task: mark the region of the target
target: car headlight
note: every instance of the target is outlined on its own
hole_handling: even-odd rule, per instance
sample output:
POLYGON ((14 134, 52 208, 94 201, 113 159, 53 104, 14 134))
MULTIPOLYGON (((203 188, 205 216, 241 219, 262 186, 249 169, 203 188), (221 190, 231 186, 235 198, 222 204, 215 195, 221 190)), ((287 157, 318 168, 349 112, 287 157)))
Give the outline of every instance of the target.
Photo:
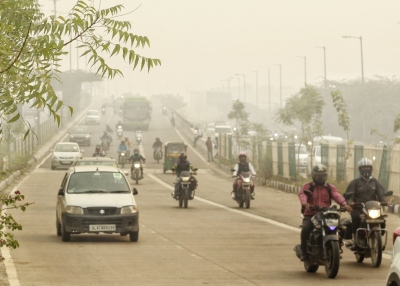
POLYGON ((55 161, 59 160, 58 159, 58 157, 57 156, 53 156, 52 160, 55 161))
POLYGON ((181 179, 184 183, 185 182, 189 181, 189 178, 191 177, 181 177, 181 179))
POLYGON ((377 218, 381 216, 381 214, 380 210, 374 209, 370 209, 372 210, 368 210, 368 213, 369 217, 373 218, 373 219, 377 218))
POLYGON ((132 205, 130 206, 125 206, 121 208, 121 214, 130 214, 138 212, 136 211, 138 210, 136 205, 132 205))
POLYGON ((135 169, 136 168, 140 168, 140 164, 134 164, 135 169))
POLYGON ((250 178, 243 178, 243 182, 248 183, 250 182, 250 178))
POLYGON ((84 213, 82 208, 77 206, 67 206, 66 208, 66 212, 70 214, 84 214, 84 213))

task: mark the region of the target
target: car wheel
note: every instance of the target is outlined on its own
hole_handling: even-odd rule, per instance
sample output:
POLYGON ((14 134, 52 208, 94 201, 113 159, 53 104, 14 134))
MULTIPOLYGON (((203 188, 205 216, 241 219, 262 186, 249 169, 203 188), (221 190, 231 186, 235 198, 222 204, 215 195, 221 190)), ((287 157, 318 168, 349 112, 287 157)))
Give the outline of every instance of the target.
POLYGON ((58 221, 56 217, 56 230, 57 236, 61 236, 62 235, 61 230, 61 225, 58 221))
POLYGON ((133 232, 129 233, 129 235, 130 241, 134 242, 138 241, 139 235, 139 231, 135 232, 133 232))
POLYGON ((64 242, 70 241, 71 236, 70 232, 67 232, 65 228, 65 225, 63 224, 61 224, 61 231, 62 241, 66 241, 64 242))

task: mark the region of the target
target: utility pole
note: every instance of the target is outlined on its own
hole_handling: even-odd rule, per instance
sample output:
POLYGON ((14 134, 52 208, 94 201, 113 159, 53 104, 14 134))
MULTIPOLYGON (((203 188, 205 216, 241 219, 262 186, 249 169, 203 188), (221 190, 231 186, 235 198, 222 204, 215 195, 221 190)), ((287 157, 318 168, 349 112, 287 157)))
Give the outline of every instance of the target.
POLYGON ((271 92, 270 77, 270 69, 268 69, 268 82, 269 98, 269 110, 271 113, 271 92))
POLYGON ((282 108, 282 69, 281 64, 275 64, 275 66, 279 66, 280 70, 280 108, 282 108))

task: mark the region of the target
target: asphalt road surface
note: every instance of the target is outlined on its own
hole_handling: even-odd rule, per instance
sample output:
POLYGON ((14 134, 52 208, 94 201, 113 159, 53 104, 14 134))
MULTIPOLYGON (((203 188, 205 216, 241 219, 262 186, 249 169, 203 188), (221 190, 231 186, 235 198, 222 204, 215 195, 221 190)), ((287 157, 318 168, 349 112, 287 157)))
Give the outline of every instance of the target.
MULTIPOLYGON (((152 145, 156 137, 160 137, 162 142, 183 140, 162 114, 158 104, 153 102, 153 118, 149 130, 144 132, 142 145, 133 144, 146 156, 145 178, 139 182, 137 199, 140 215, 140 233, 138 242, 130 242, 128 237, 104 234, 96 235, 73 235, 70 242, 64 242, 56 235, 55 218, 56 195, 66 170, 50 170, 50 159, 45 160, 17 187, 26 197, 26 202, 36 202, 24 212, 12 211, 14 216, 23 226, 23 231, 15 233, 21 247, 10 251, 13 262, 7 264, 8 273, 17 273, 9 277, 11 285, 296 285, 384 285, 391 257, 386 254, 380 268, 373 268, 370 259, 358 264, 351 252, 345 248, 337 279, 326 279, 324 266, 315 273, 307 273, 293 251, 294 246, 299 243, 300 208, 297 196, 257 185, 255 199, 248 210, 239 208, 231 198, 232 178, 225 174, 215 171, 215 165, 207 163, 192 147, 188 147, 188 159, 199 169, 197 178, 199 182, 195 200, 189 201, 188 209, 180 208, 170 195, 174 178, 170 172, 162 173, 162 162, 156 163, 152 157, 152 145)), ((91 156, 96 142, 103 132, 107 123, 114 129, 118 119, 109 108, 100 125, 89 125, 92 132, 92 146, 83 148, 87 156, 91 156)), ((400 223, 397 216, 389 215, 388 229, 390 233, 400 223)), ((118 143, 114 133, 114 140, 109 155, 115 156, 118 143)), ((134 131, 129 131, 124 133, 134 142, 134 131)), ((389 237, 386 252, 390 252, 391 242, 389 237)))

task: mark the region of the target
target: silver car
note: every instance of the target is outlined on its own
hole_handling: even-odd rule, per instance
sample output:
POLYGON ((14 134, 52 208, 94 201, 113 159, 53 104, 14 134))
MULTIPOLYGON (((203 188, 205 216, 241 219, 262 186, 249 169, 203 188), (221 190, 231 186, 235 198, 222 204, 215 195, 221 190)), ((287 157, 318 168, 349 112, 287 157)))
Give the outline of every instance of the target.
POLYGON ((54 150, 50 150, 53 154, 51 161, 51 169, 53 170, 57 168, 57 167, 64 168, 68 168, 71 166, 75 165, 76 161, 80 158, 84 150, 80 150, 79 146, 77 143, 71 142, 61 142, 56 144, 54 150))
POLYGON ((109 234, 118 233, 122 236, 129 236, 130 241, 137 241, 139 233, 139 213, 134 197, 137 193, 136 189, 131 189, 125 176, 120 169, 110 166, 105 166, 98 165, 94 166, 75 166, 70 168, 66 174, 63 180, 57 196, 56 213, 56 231, 58 236, 61 236, 63 241, 69 241, 72 235, 84 233, 94 234, 105 233, 109 234))
POLYGON ((87 124, 100 124, 100 112, 97 110, 88 110, 87 114, 85 118, 86 125, 87 124))

